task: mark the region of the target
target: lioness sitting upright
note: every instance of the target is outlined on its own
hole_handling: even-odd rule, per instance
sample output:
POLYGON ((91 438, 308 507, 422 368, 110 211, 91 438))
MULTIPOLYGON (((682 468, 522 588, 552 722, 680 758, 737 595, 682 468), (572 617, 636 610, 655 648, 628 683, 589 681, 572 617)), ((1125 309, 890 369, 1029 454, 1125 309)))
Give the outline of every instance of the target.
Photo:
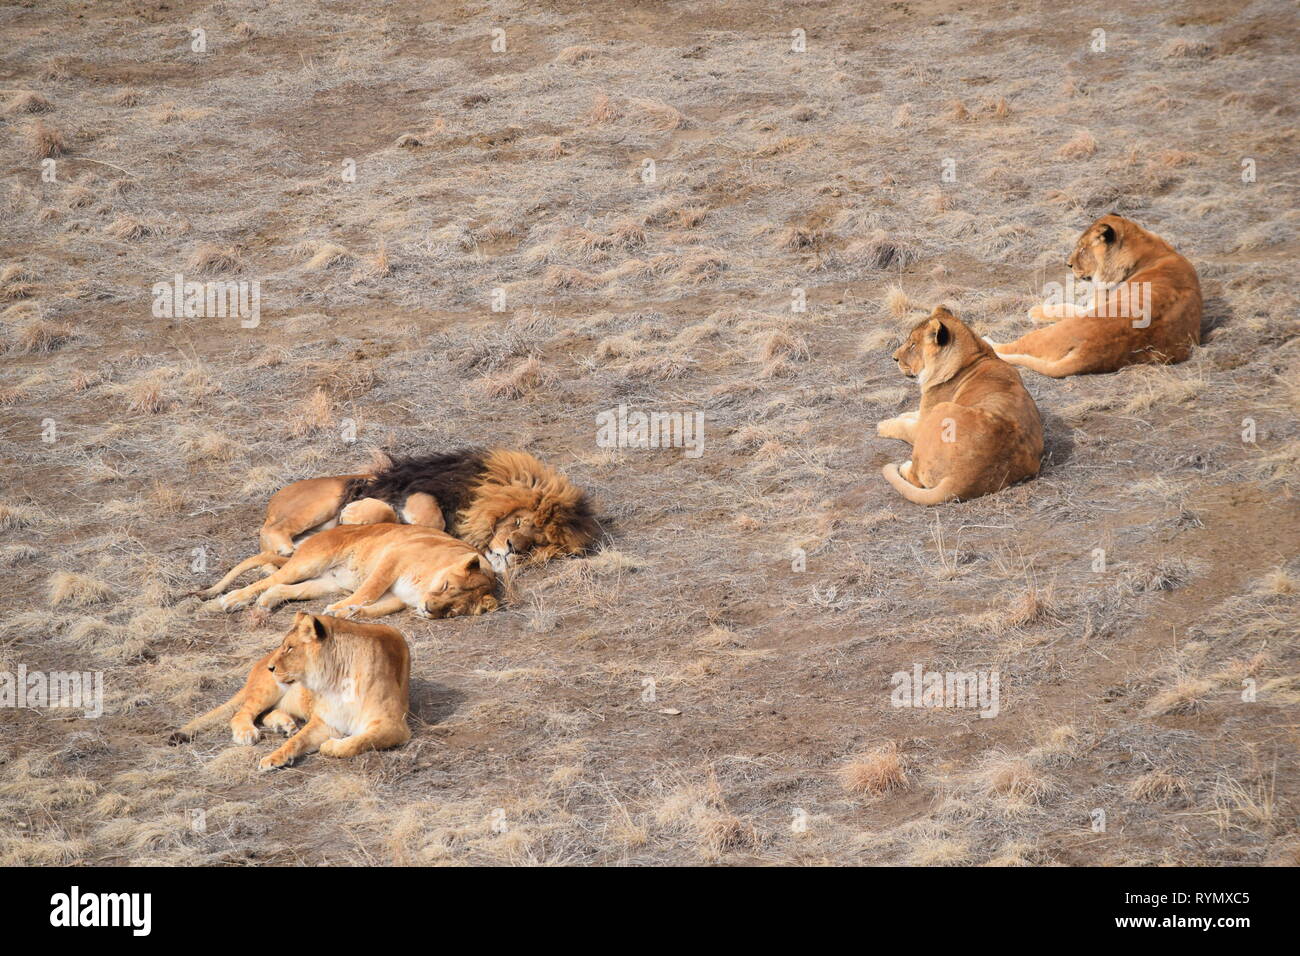
POLYGON ((405 719, 409 701, 410 652, 405 639, 399 631, 383 625, 357 623, 299 612, 279 648, 263 657, 253 666, 245 686, 230 700, 172 734, 171 743, 184 743, 203 729, 229 717, 234 742, 247 745, 259 740, 258 717, 264 714, 263 726, 293 736, 259 763, 259 770, 274 770, 318 749, 326 756, 351 757, 368 750, 398 746, 411 738, 405 719), (307 721, 303 729, 297 731, 297 720, 307 721))
POLYGON ((912 460, 883 467, 883 475, 908 501, 928 505, 983 496, 1038 473, 1043 449, 1042 426, 1036 405, 1024 387, 1016 370, 996 356, 992 348, 945 308, 937 306, 930 317, 917 324, 894 356, 905 376, 917 378, 922 394, 920 409, 879 423, 876 431, 883 437, 902 439, 913 445, 912 460))
POLYGON ((1166 364, 1184 361, 1201 339, 1202 301, 1198 278, 1193 266, 1166 242, 1130 220, 1113 213, 1102 217, 1084 231, 1067 263, 1075 278, 1096 283, 1097 289, 1092 304, 1082 308, 1069 302, 1048 302, 1031 309, 1030 318, 1035 321, 1061 320, 1002 345, 990 342, 1003 360, 1052 377, 1108 372, 1133 364, 1166 364))
POLYGON ((411 607, 422 617, 435 618, 484 613, 499 606, 493 594, 495 575, 488 561, 469 545, 444 533, 420 526, 396 524, 338 526, 308 538, 278 570, 257 582, 222 596, 217 603, 228 612, 249 605, 256 597, 258 606, 271 610, 284 601, 313 599, 342 591, 352 594, 326 607, 325 614, 367 618, 379 617, 411 607))

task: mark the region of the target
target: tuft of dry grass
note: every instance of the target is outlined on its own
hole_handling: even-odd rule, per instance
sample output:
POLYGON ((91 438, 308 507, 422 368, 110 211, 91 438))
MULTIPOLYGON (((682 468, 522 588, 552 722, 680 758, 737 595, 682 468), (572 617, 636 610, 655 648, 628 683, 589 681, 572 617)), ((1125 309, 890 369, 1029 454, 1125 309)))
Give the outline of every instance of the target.
POLYGON ((1077 159, 1091 156, 1097 151, 1097 142, 1091 133, 1085 130, 1078 133, 1058 149, 1057 155, 1066 159, 1077 159))
POLYGON ((1149 717, 1157 717, 1171 715, 1184 715, 1198 713, 1203 709, 1206 698, 1215 687, 1214 682, 1207 679, 1188 676, 1179 676, 1172 684, 1155 694, 1143 710, 1144 714, 1149 717))
POLYGON ((209 243, 199 243, 191 253, 187 261, 188 270, 199 275, 212 275, 229 274, 239 271, 243 266, 242 250, 238 246, 224 247, 209 243))
POLYGON ((85 575, 71 572, 57 572, 49 578, 47 586, 47 603, 54 608, 65 607, 82 608, 106 601, 112 597, 114 593, 111 587, 103 582, 85 575))
POLYGON ((48 99, 35 91, 23 90, 15 93, 5 107, 6 112, 13 114, 39 114, 54 111, 54 104, 48 99))
POLYGON ((290 423, 289 432, 292 437, 298 438, 316 434, 334 425, 336 420, 334 404, 325 389, 317 387, 292 418, 290 423))
POLYGON ((1190 788, 1185 778, 1169 769, 1155 769, 1131 781, 1126 788, 1130 797, 1141 802, 1160 803, 1167 801, 1176 796, 1189 796, 1190 788))
POLYGON ((486 393, 492 398, 519 399, 530 393, 553 384, 555 380, 554 375, 548 372, 536 356, 530 356, 513 368, 498 375, 488 377, 484 380, 483 387, 486 393))
POLYGON ((907 788, 909 784, 897 743, 890 742, 871 751, 851 758, 836 771, 842 787, 850 794, 867 794, 878 795, 894 790, 907 788))
POLYGON ((26 127, 26 139, 28 155, 37 160, 64 156, 70 152, 68 141, 62 132, 40 120, 36 120, 26 127))

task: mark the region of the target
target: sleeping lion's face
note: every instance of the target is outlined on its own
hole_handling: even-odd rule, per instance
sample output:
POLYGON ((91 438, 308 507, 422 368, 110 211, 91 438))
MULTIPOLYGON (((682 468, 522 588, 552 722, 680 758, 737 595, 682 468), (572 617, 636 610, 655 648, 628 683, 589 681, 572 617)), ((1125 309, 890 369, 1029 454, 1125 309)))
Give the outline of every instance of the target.
POLYGON ((484 613, 495 609, 499 604, 492 593, 495 586, 495 577, 491 569, 485 565, 483 557, 476 553, 434 579, 429 589, 422 596, 420 605, 415 608, 417 615, 429 619, 484 613))
POLYGON ((545 530, 537 524, 535 514, 530 510, 521 509, 510 513, 497 521, 487 551, 487 556, 494 570, 500 573, 518 562, 534 548, 548 543, 545 530))

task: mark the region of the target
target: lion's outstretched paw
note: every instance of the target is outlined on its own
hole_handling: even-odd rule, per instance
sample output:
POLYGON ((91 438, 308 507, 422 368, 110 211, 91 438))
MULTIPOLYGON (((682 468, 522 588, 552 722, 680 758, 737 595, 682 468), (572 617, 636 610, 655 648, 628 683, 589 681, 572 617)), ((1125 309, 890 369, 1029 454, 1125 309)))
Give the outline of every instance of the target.
POLYGON ((237 744, 246 746, 257 743, 261 736, 260 731, 255 727, 232 728, 232 740, 237 744))
POLYGON ((289 765, 293 762, 292 759, 276 751, 261 759, 258 764, 258 770, 261 772, 271 771, 289 765))

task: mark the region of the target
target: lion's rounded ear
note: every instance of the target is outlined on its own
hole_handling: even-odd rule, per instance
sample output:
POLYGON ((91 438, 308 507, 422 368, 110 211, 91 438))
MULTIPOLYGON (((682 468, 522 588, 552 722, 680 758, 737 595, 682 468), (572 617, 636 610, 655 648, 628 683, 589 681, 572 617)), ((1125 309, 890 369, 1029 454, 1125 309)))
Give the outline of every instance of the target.
POLYGON ((1108 223, 1103 225, 1100 234, 1100 238, 1107 244, 1113 244, 1117 238, 1117 233, 1111 224, 1108 223))
POLYGON ((936 344, 941 347, 946 346, 950 339, 950 331, 947 325, 939 319, 935 319, 930 332, 936 344))
POLYGON ((295 624, 299 630, 317 640, 323 640, 327 638, 329 633, 325 623, 319 618, 314 615, 302 612, 296 612, 295 624))

